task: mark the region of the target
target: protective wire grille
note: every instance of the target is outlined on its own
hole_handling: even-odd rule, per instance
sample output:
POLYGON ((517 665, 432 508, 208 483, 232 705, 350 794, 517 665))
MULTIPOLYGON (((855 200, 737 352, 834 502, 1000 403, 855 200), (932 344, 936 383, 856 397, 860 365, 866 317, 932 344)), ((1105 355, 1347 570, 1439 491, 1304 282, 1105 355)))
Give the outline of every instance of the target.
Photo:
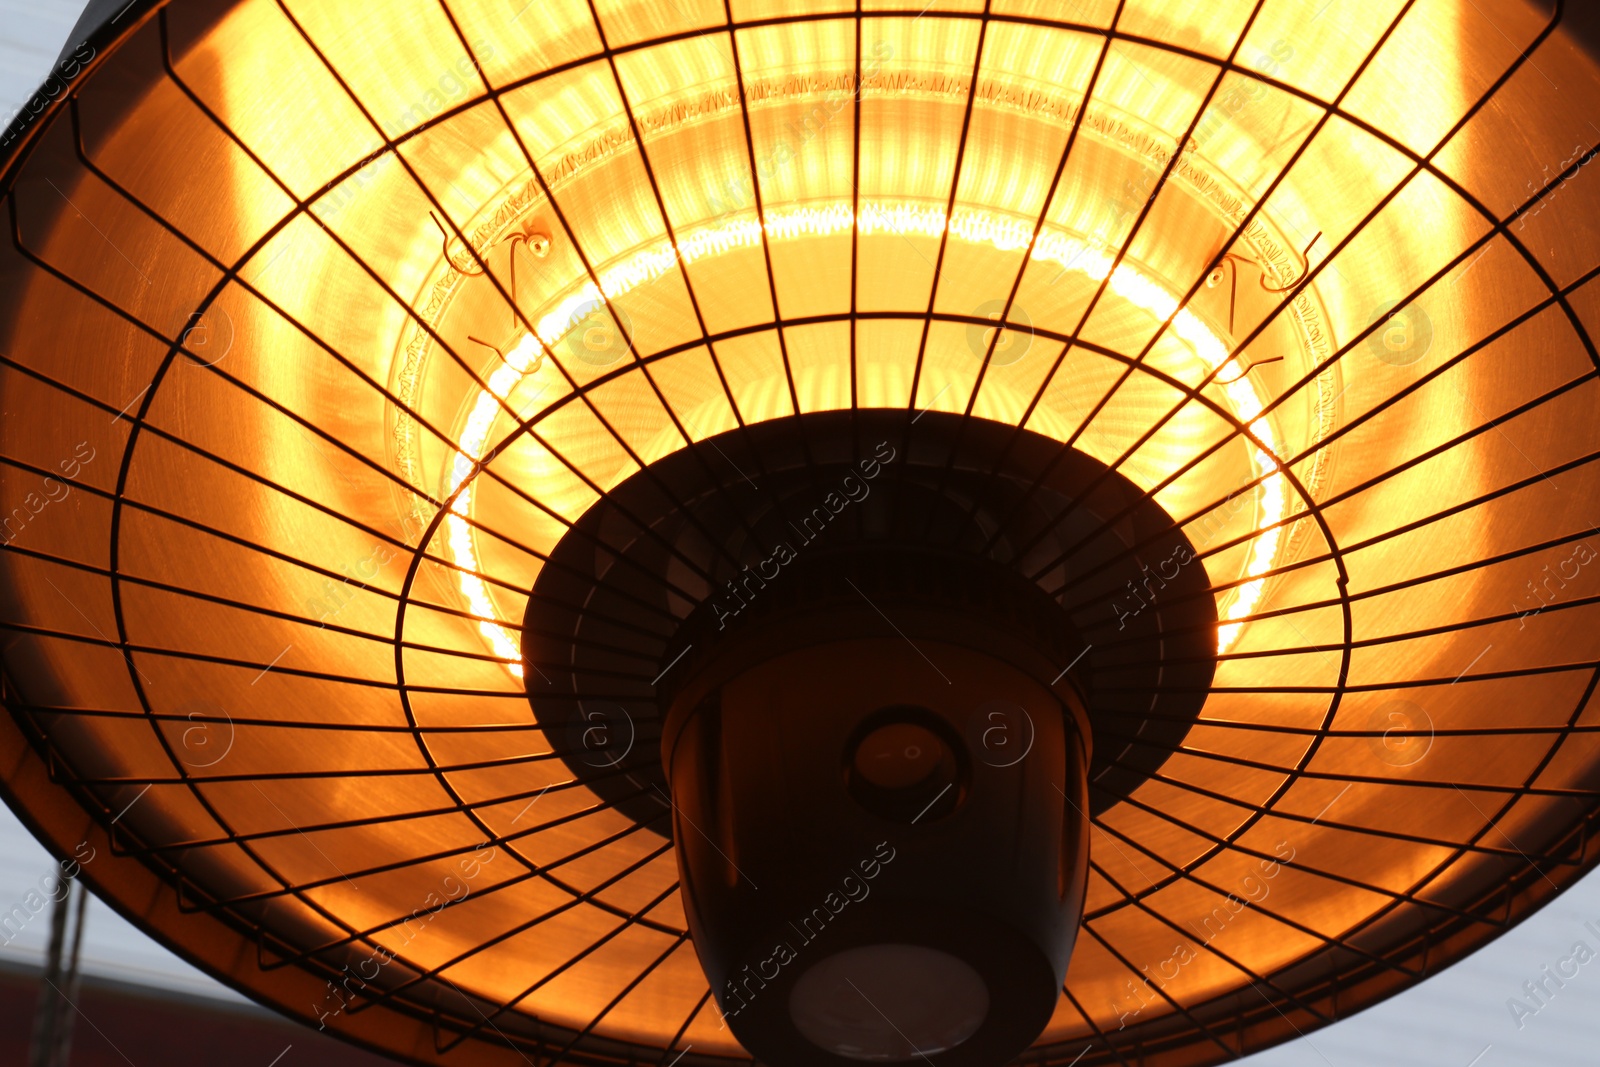
MULTIPOLYGON (((1592 132, 1528 189, 1499 137, 1518 115, 1582 129, 1550 115, 1547 69, 1595 97, 1594 67, 1559 34, 1560 17, 1509 4, 1453 24, 1415 2, 1363 5, 1341 61, 1283 80, 1253 64, 1263 26, 1320 18, 1296 4, 1221 5, 1197 28, 1155 4, 1109 3, 1075 21, 1014 9, 769 11, 627 6, 504 12, 441 1, 401 7, 368 39, 341 5, 242 4, 225 15, 139 4, 43 117, 19 122, 6 174, 5 509, 26 511, 7 531, 7 705, 53 785, 17 771, 7 789, 48 838, 69 849, 68 789, 116 851, 86 877, 190 957, 295 1013, 400 1056, 722 1062, 741 1053, 719 1024, 685 930, 670 847, 566 777, 458 575, 478 580, 511 635, 533 575, 590 502, 665 452, 687 447, 709 471, 727 460, 700 443, 715 433, 806 410, 897 406, 1028 425, 1070 407, 1056 435, 1070 447, 1114 439, 1106 456, 1192 529, 1232 522, 1219 537, 1195 538, 1218 599, 1255 580, 1274 584, 1220 664, 1201 725, 1146 788, 1096 819, 1088 910, 1061 1008, 1034 1053, 1042 1063, 1209 1063, 1295 1036, 1398 990, 1505 929, 1587 868, 1595 781, 1596 596, 1579 596, 1593 534, 1594 276, 1592 132), (1004 261, 994 312, 944 299, 946 272, 991 273, 954 235, 987 63, 1022 32, 1050 35, 1086 101, 1136 54, 1183 104, 1167 122, 1174 145, 1192 142, 1236 78, 1262 85, 1305 115, 1217 242, 1152 272, 1177 281, 1176 306, 1197 303, 1280 190, 1297 184, 1327 198, 1318 257, 1260 281, 1268 303, 1229 352, 1255 352, 1304 294, 1320 293, 1337 324, 1327 355, 1268 383, 1261 413, 1242 416, 1218 391, 1227 363, 1179 372, 1170 312, 1149 317, 1114 290, 1117 264, 1160 261, 1184 152, 1169 151, 1107 245, 1111 267, 1050 306, 1024 249, 1004 261), (792 252, 766 222, 775 179, 745 69, 762 33, 789 36, 799 68, 842 40, 851 91, 827 142, 847 187, 785 191, 784 200, 848 202, 853 226, 829 254, 848 268, 846 298, 797 311, 792 252), (603 266, 655 238, 683 249, 693 223, 665 161, 673 128, 640 112, 639 97, 678 102, 679 68, 697 63, 732 78, 736 143, 697 146, 751 176, 748 201, 713 206, 757 220, 759 239, 720 281, 680 254, 645 295, 612 300, 603 266), (440 155, 467 157, 510 144, 545 207, 552 252, 596 288, 625 358, 599 365, 541 335, 514 273, 534 234, 503 252, 471 237, 488 186, 458 189, 440 155), (862 113, 922 91, 949 95, 934 232, 856 235, 869 203, 894 192, 862 113), (1380 264, 1392 308, 1433 307, 1428 344, 1386 348, 1388 376, 1347 371, 1340 421, 1253 471, 1264 423, 1379 346, 1395 320, 1354 297, 1380 264), (621 192, 586 193, 581 165, 554 177, 574 129, 532 136, 542 100, 567 100, 591 127, 605 118, 569 76, 606 80, 646 223, 621 192), (416 248, 441 253, 473 287, 460 316, 513 324, 551 380, 491 380, 508 356, 480 357, 429 302, 416 248), (1394 80, 1410 49, 1495 60, 1460 72, 1461 101, 1390 112, 1373 103, 1372 70, 1394 80), (375 72, 405 66, 454 78, 460 101, 397 125, 375 112, 375 72), (1270 529, 1305 531, 1266 571, 1242 569, 1267 528, 1238 518, 1236 500, 1281 476, 1289 504, 1270 529), (315 124, 246 79, 247 109, 222 67, 258 72, 277 62, 288 84, 333 86, 315 124), (928 264, 921 305, 873 292, 889 243, 928 264), (177 145, 117 140, 114 74, 138 82, 149 113, 129 128, 183 132, 177 145), (869 95, 877 39, 947 80, 869 95), (1041 348, 1009 416, 984 386, 1011 371, 1000 322, 1041 348), (387 360, 417 332, 436 355, 425 390, 398 388, 387 360), (462 397, 491 397, 500 436, 466 446, 462 397), (298 291, 282 282, 308 244, 337 262, 298 291), (1199 410, 1208 421, 1156 461, 1145 446, 1199 410), (236 183, 232 200, 177 156, 187 145, 236 183), (477 539, 476 569, 448 546, 452 517, 477 539), (834 392, 817 392, 816 349, 836 352, 834 392), (981 340, 963 376, 943 367, 974 329, 981 340), (868 367, 890 347, 907 374, 898 386, 868 367), (135 862, 175 889, 157 905, 135 862), (413 472, 460 462, 439 490, 413 472), (34 510, 40 478, 71 492, 34 510), (341 147, 336 167, 293 139, 341 147), (392 457, 407 432, 419 457, 410 469, 392 457), (761 360, 776 391, 745 384, 761 360), (203 346, 233 331, 223 357, 203 346)), ((1092 108, 1059 123, 1028 244, 1062 221, 1092 108)), ((1047 557, 1030 572, 1070 609, 1084 609, 1084 579, 1047 557)), ((666 544, 682 565, 673 595, 702 599, 710 574, 666 544)), ((627 687, 653 685, 660 663, 619 670, 627 687)), ((646 603, 616 626, 671 627, 646 603)), ((983 158, 1010 142, 989 128, 983 158)))

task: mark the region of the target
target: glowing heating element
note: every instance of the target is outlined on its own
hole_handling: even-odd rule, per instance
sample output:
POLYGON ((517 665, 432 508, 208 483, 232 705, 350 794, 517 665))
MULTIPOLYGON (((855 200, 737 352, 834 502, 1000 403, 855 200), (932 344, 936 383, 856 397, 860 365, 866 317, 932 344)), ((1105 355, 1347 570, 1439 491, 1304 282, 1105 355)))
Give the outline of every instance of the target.
MULTIPOLYGON (((716 223, 688 234, 676 246, 666 240, 600 273, 600 286, 586 282, 537 322, 534 335, 524 335, 508 353, 471 406, 447 480, 446 496, 455 495, 445 519, 448 552, 458 571, 458 582, 485 639, 513 676, 523 677, 519 640, 498 619, 485 582, 478 576, 478 560, 470 523, 474 487, 467 482, 485 451, 495 417, 514 387, 538 369, 545 352, 603 300, 615 299, 671 270, 678 261, 689 262, 736 248, 760 246, 763 232, 772 239, 849 233, 939 236, 947 230, 953 238, 1010 251, 1028 248, 1031 260, 1053 263, 1101 283, 1109 277, 1109 291, 1162 320, 1171 319, 1171 328, 1213 374, 1230 359, 1229 347, 1169 291, 1125 262, 1113 268, 1114 256, 1072 235, 1042 232, 1035 243, 1030 224, 977 210, 958 209, 948 221, 942 208, 909 204, 863 204, 858 220, 849 203, 772 209, 766 213, 765 226, 752 219, 716 223)), ((1243 620, 1257 607, 1280 544, 1286 502, 1285 481, 1272 428, 1263 415, 1263 402, 1246 375, 1218 384, 1235 414, 1253 435, 1252 460, 1259 483, 1259 522, 1242 583, 1219 614, 1218 653, 1225 652, 1237 639, 1243 620)))

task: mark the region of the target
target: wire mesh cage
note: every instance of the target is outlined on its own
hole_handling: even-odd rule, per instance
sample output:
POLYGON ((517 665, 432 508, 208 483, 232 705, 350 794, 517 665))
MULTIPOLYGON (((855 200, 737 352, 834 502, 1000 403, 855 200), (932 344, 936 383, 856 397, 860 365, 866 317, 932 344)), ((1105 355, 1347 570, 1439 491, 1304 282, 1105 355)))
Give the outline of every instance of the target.
POLYGON ((81 875, 122 912, 209 973, 308 1023, 415 1063, 721 1064, 749 1060, 703 974, 682 897, 660 749, 668 695, 721 633, 809 593, 813 540, 874 537, 983 562, 1049 597, 1067 622, 1050 655, 1087 706, 1089 855, 1082 918, 1062 992, 1028 1063, 1210 1064, 1306 1033, 1402 990, 1513 926, 1590 868, 1597 782, 1596 323, 1600 310, 1599 68, 1593 14, 1519 0, 1301 0, 867 3, 736 0, 136 2, 92 15, 0 150, 8 239, 0 249, 3 790, 33 831, 63 854, 92 845, 81 875))

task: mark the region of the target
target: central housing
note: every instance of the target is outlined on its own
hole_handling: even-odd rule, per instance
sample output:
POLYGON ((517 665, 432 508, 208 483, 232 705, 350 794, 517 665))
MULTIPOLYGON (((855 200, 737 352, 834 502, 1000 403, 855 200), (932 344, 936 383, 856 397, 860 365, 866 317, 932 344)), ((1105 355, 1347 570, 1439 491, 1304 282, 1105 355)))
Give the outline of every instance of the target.
POLYGON ((1027 1048, 1053 1014, 1081 913, 1087 862, 1087 719, 1061 665, 1072 642, 1064 616, 1036 585, 988 561, 888 547, 825 548, 819 542, 778 576, 785 594, 763 601, 749 582, 740 619, 714 598, 683 629, 701 656, 684 664, 684 685, 671 700, 662 743, 687 914, 698 953, 730 1028, 759 1060, 775 1064, 930 1058, 943 1065, 1004 1063, 1027 1048))
POLYGON ((1109 809, 1157 770, 1190 729, 1213 672, 1217 619, 1207 577, 1188 540, 1159 505, 1106 465, 1027 430, 943 413, 872 410, 816 413, 741 427, 666 456, 627 479, 574 523, 539 574, 523 624, 528 697, 550 743, 578 780, 643 827, 674 836, 688 927, 725 1021, 747 1051, 776 1067, 925 1058, 943 1067, 1003 1062, 1025 1051, 1054 1013, 1084 903, 1089 815, 1109 809), (1050 589, 1074 588, 1070 605, 1050 589))

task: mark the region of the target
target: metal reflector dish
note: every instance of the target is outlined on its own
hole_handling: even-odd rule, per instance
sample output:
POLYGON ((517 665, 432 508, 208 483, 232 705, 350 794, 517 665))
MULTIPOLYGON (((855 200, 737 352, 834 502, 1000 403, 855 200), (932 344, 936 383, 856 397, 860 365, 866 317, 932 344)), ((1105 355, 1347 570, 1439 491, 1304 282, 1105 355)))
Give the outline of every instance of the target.
MULTIPOLYGON (((1593 865, 1600 654, 1600 281, 1600 32, 1588 7, 1507 0, 935 0, 925 6, 793 0, 246 0, 94 5, 81 33, 0 145, 0 534, 1 788, 22 819, 120 911, 205 971, 304 1022, 413 1063, 748 1063, 690 939, 661 756, 668 704, 724 652, 717 636, 823 589, 806 520, 868 542, 904 520, 897 544, 964 554, 1061 610, 1019 642, 1085 733, 1086 803, 1061 799, 1091 822, 1080 926, 1054 1012, 1025 1056, 1039 1064, 1203 1065, 1257 1050, 1350 1015, 1457 960, 1533 912, 1593 865)), ((889 938, 797 969, 786 1018, 835 1063, 951 1056, 1005 1006, 964 957, 889 938), (910 1039, 841 1000, 841 977, 948 974, 910 1039)), ((1031 717, 973 702, 968 733, 917 713, 885 718, 950 746, 905 788, 980 780, 1036 738, 1031 717)), ((867 850, 850 869, 789 872, 843 923, 896 865, 867 850)), ((899 827, 898 777, 851 772, 850 750, 835 784, 899 827)), ((1048 874, 1071 897, 1071 843, 1048 874)))

